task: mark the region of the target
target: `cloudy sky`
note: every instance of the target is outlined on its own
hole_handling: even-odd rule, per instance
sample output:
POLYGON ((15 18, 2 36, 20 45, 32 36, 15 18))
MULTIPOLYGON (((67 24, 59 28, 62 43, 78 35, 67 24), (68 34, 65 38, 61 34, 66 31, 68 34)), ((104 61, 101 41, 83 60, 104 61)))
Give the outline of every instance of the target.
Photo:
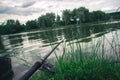
POLYGON ((57 14, 61 14, 62 10, 67 9, 72 9, 77 8, 83 6, 87 8, 91 11, 96 10, 109 11, 118 9, 120 6, 120 0, 0 0, 0 23, 6 21, 8 19, 13 19, 17 20, 16 19, 20 20, 21 23, 25 23, 28 20, 37 19, 41 14, 45 14, 47 12, 53 12, 57 14))

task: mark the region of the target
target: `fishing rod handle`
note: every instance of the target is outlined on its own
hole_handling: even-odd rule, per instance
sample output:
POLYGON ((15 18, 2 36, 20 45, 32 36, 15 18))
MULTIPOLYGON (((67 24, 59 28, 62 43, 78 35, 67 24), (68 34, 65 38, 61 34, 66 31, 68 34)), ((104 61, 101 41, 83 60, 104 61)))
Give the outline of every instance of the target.
POLYGON ((35 71, 39 69, 42 65, 43 63, 39 61, 38 61, 30 68, 31 69, 27 71, 19 80, 27 80, 33 75, 35 71))

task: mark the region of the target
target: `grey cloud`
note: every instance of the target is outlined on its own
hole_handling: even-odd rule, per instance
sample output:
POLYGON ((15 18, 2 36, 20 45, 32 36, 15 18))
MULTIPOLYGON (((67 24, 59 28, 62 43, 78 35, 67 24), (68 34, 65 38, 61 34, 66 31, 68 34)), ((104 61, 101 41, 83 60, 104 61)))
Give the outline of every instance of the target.
POLYGON ((37 2, 35 1, 31 1, 23 3, 21 7, 25 8, 28 7, 29 7, 35 4, 37 2))
POLYGON ((18 0, 12 4, 10 4, 14 1, 10 0, 8 3, 8 5, 6 5, 7 0, 6 2, 6 0, 4 1, 0 1, 0 5, 1 3, 0 8, 0 14, 6 14, 10 15, 8 14, 17 15, 28 16, 33 14, 36 13, 42 12, 46 10, 42 8, 38 8, 30 7, 33 5, 40 0, 31 0, 29 1, 25 0, 21 0, 21 3, 20 0, 18 0))
POLYGON ((71 2, 76 1, 85 1, 83 0, 46 0, 49 1, 70 1, 68 2, 73 1, 71 2))
POLYGON ((26 16, 31 15, 31 14, 40 12, 44 11, 44 9, 30 8, 26 8, 14 7, 10 7, 0 6, 1 7, 0 10, 0 14, 9 14, 18 15, 22 15, 26 16))
POLYGON ((49 5, 45 8, 53 9, 61 6, 58 5, 56 4, 51 4, 49 5))
POLYGON ((53 6, 53 5, 49 5, 48 8, 54 7, 53 6))
POLYGON ((10 8, 8 7, 6 7, 0 6, 1 7, 0 10, 0 14, 3 13, 9 12, 10 8))

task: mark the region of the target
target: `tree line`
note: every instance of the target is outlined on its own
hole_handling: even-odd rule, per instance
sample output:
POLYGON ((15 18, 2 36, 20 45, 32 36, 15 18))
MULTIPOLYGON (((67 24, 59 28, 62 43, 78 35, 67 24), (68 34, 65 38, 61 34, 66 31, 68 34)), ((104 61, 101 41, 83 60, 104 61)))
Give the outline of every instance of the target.
POLYGON ((94 11, 90 12, 87 8, 83 7, 79 7, 81 8, 76 8, 72 10, 67 9, 62 11, 62 16, 58 15, 59 14, 55 15, 55 13, 46 13, 45 15, 41 15, 41 16, 34 20, 29 20, 24 24, 22 24, 18 21, 20 20, 11 20, 13 19, 7 20, 8 21, 2 23, 1 25, 0 23, 0 34, 10 34, 26 31, 36 29, 44 29, 52 27, 64 26, 67 25, 78 24, 92 22, 106 21, 111 20, 120 19, 120 12, 108 13, 106 13, 102 11, 98 10, 99 11, 94 11))

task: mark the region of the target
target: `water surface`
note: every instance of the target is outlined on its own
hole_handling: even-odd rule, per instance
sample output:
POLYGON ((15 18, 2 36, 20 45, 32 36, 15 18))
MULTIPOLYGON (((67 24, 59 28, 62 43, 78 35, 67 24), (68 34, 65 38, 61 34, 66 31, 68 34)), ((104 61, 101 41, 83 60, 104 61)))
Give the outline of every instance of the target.
MULTIPOLYGON (((116 50, 116 46, 117 48, 116 52, 117 51, 119 54, 120 42, 120 32, 119 28, 120 28, 119 24, 111 24, 109 25, 104 24, 100 25, 78 25, 76 26, 74 25, 70 27, 57 29, 40 31, 27 32, 15 34, 6 35, 2 35, 0 40, 0 46, 1 52, 0 56, 10 56, 11 61, 9 65, 12 65, 12 69, 14 73, 14 80, 17 80, 21 75, 25 73, 25 71, 29 69, 29 65, 30 66, 37 60, 41 57, 45 55, 53 48, 51 47, 55 45, 61 40, 66 40, 67 48, 69 51, 70 49, 69 45, 73 44, 73 45, 77 43, 77 44, 81 44, 83 48, 85 47, 86 50, 86 48, 87 46, 87 51, 90 51, 92 45, 97 43, 98 41, 104 37, 105 41, 106 51, 108 51, 108 53, 112 53, 111 48, 113 48, 110 44, 114 39, 114 42, 116 42, 114 46, 116 50)), ((65 46, 65 44, 63 42, 56 50, 56 54, 60 56, 63 52, 63 46, 65 46)), ((56 57, 55 56, 55 54, 52 54, 50 58, 56 57)))

